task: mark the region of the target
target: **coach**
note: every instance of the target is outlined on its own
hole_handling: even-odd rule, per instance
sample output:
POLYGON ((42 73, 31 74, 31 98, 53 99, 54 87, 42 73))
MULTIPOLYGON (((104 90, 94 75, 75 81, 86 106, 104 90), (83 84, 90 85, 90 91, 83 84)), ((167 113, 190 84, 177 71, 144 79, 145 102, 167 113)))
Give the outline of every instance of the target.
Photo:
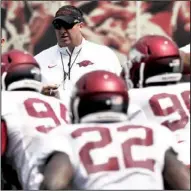
POLYGON ((62 7, 56 12, 55 17, 52 23, 55 30, 57 41, 57 45, 56 45, 45 50, 36 55, 35 58, 40 65, 42 72, 44 85, 45 83, 44 92, 49 91, 50 87, 58 87, 62 89, 69 90, 82 75, 88 72, 95 70, 106 70, 115 73, 119 75, 121 71, 121 66, 117 57, 113 51, 109 48, 105 46, 96 44, 84 39, 82 35, 81 30, 84 25, 84 21, 82 12, 77 8, 71 5, 67 5, 62 7))

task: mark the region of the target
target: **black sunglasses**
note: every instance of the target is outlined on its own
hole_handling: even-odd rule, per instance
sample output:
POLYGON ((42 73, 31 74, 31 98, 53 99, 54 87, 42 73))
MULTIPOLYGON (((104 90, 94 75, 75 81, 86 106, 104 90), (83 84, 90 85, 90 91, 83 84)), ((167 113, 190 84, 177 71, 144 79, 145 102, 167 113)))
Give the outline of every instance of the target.
POLYGON ((53 26, 56 30, 60 30, 62 27, 67 30, 70 29, 72 29, 75 24, 71 24, 64 22, 57 22, 55 21, 51 24, 53 24, 53 26))

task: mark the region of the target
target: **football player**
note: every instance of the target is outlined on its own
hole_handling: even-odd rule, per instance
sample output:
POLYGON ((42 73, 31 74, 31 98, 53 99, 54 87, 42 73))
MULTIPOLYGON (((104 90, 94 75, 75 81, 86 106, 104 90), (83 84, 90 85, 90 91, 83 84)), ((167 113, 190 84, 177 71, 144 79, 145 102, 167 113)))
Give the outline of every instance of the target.
MULTIPOLYGON (((33 164, 30 160, 31 155, 35 153, 37 145, 32 141, 36 135, 43 136, 45 135, 53 129, 60 125, 64 126, 69 120, 69 114, 65 107, 64 103, 53 97, 45 96, 40 93, 42 88, 41 79, 41 73, 40 68, 33 56, 28 53, 15 50, 13 50, 1 56, 3 61, 7 65, 2 76, 2 84, 4 91, 2 91, 2 105, 1 116, 3 119, 3 126, 7 129, 8 139, 8 145, 6 153, 6 161, 17 173, 18 177, 23 189, 25 189, 26 175, 31 169, 33 164)), ((35 173, 33 177, 36 177, 35 173)))
POLYGON ((145 113, 148 118, 155 121, 171 130, 176 137, 180 150, 179 157, 186 165, 190 165, 190 83, 179 83, 182 77, 182 68, 183 68, 179 50, 176 44, 171 40, 163 36, 155 35, 149 35, 141 38, 136 42, 130 51, 129 56, 128 69, 126 73, 127 77, 130 81, 133 88, 129 92, 130 98, 130 102, 138 104, 145 113))
MULTIPOLYGON (((40 172, 43 177, 40 189, 52 189, 58 190, 75 188, 76 189, 101 189, 123 190, 140 189, 163 189, 163 178, 173 189, 188 189, 190 186, 190 177, 188 169, 176 158, 176 152, 174 136, 167 128, 154 123, 143 123, 141 120, 133 123, 129 121, 126 113, 129 103, 129 98, 126 83, 119 77, 109 72, 103 71, 95 71, 86 74, 80 78, 76 85, 71 104, 71 108, 73 115, 73 120, 76 124, 66 128, 59 128, 52 130, 48 136, 44 137, 44 140, 40 139, 35 140, 39 146, 37 151, 39 154, 33 157, 33 161, 37 161, 34 170, 40 172)), ((36 183, 35 187, 30 183, 28 189, 39 189, 36 183)))
MULTIPOLYGON (((19 183, 16 172, 12 169, 11 165, 7 164, 6 157, 6 153, 8 140, 7 129, 4 119, 1 118, 1 189, 6 190, 10 190, 21 189, 20 183, 19 183), (9 175, 11 174, 12 176, 9 175)), ((2 54, 5 55, 1 57, 1 77, 3 78, 6 70, 10 63, 7 60, 6 54, 2 54)), ((1 89, 3 92, 4 88, 3 86, 2 88, 2 82, 1 85, 1 89)))

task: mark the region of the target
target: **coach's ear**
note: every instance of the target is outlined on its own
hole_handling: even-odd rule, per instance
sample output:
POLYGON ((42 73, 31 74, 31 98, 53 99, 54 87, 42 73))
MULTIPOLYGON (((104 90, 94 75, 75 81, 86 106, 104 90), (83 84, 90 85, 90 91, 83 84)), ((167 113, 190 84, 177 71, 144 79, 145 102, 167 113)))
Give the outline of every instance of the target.
POLYGON ((70 189, 73 176, 73 168, 68 155, 64 153, 58 152, 57 152, 53 154, 49 158, 45 166, 43 176, 44 174, 44 179, 42 183, 41 182, 40 190, 57 190, 70 189))
POLYGON ((165 186, 169 187, 166 189, 170 189, 174 190, 177 189, 186 190, 190 190, 190 173, 187 167, 181 162, 177 159, 177 156, 172 149, 170 149, 166 151, 165 156, 165 162, 164 167, 163 174, 165 185, 165 186))

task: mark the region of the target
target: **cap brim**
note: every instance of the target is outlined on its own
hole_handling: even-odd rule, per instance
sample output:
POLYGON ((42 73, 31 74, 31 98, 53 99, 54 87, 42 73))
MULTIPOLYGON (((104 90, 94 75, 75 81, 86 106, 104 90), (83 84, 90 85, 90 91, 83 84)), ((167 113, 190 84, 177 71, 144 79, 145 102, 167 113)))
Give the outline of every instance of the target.
POLYGON ((53 21, 53 22, 58 21, 60 20, 65 22, 69 24, 73 24, 75 19, 70 16, 60 16, 56 17, 53 21))

